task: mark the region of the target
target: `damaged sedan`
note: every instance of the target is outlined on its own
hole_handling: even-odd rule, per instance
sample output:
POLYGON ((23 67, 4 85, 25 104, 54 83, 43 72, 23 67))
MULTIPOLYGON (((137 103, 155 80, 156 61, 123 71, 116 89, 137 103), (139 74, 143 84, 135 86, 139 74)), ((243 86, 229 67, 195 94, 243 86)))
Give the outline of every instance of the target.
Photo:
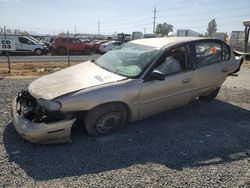
POLYGON ((211 39, 188 37, 169 37, 165 38, 142 39, 131 41, 116 48, 102 56, 95 61, 87 61, 42 77, 32 82, 27 89, 21 91, 13 101, 12 108, 13 123, 17 132, 25 139, 33 143, 61 143, 70 142, 71 138, 71 128, 76 121, 81 125, 86 127, 87 132, 91 135, 104 135, 109 134, 122 127, 125 123, 142 119, 158 113, 184 105, 198 97, 202 101, 210 101, 214 99, 218 93, 221 85, 229 75, 233 75, 238 72, 244 59, 242 56, 235 55, 227 44, 219 40, 211 39))

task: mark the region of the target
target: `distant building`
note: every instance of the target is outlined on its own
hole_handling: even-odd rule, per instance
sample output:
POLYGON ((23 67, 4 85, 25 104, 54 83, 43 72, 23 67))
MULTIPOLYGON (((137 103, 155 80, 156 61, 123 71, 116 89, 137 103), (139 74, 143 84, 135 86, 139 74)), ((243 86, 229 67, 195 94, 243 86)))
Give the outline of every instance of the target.
POLYGON ((226 33, 222 32, 216 32, 218 33, 214 33, 212 36, 212 38, 217 39, 223 41, 225 41, 225 37, 226 33))
POLYGON ((244 51, 244 41, 245 35, 244 31, 232 31, 231 36, 229 41, 229 45, 230 45, 232 49, 240 51, 244 51))
POLYGON ((177 29, 177 31, 175 32, 171 32, 167 35, 170 36, 188 36, 199 37, 200 35, 200 33, 193 31, 189 29, 177 29))
POLYGON ((141 39, 143 38, 143 33, 139 31, 135 31, 133 32, 132 33, 132 40, 141 39))

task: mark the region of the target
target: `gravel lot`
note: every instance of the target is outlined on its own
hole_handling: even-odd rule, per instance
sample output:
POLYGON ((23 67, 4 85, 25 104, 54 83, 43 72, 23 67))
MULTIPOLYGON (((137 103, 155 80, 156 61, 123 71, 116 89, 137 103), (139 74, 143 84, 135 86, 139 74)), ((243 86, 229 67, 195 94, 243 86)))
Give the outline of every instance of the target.
POLYGON ((55 145, 37 145, 26 142, 16 133, 11 122, 10 108, 11 100, 20 89, 27 86, 32 80, 0 80, 0 87, 0 187, 119 187, 250 187, 250 78, 250 69, 244 68, 237 77, 229 78, 224 84, 217 99, 210 103, 203 103, 197 100, 184 107, 166 112, 144 120, 130 124, 120 131, 112 135, 100 138, 93 138, 87 135, 83 129, 74 129, 72 135, 73 144, 55 145))

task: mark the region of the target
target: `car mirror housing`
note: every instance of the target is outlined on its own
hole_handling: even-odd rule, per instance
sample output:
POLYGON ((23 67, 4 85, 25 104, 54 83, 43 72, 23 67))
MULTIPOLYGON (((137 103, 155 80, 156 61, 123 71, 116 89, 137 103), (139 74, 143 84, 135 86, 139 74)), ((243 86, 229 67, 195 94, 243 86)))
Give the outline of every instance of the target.
POLYGON ((157 70, 155 70, 151 73, 151 77, 155 80, 160 80, 161 81, 165 80, 165 75, 161 72, 157 70))

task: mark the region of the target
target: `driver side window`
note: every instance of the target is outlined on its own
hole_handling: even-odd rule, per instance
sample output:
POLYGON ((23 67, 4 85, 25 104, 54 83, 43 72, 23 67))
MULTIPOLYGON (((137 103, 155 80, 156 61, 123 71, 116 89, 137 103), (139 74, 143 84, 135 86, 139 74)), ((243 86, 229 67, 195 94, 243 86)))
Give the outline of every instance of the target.
POLYGON ((167 53, 169 54, 165 56, 160 64, 156 69, 157 70, 161 72, 165 75, 169 75, 177 73, 187 69, 187 52, 185 47, 180 47, 175 49, 174 49, 169 52, 171 53, 167 53))

